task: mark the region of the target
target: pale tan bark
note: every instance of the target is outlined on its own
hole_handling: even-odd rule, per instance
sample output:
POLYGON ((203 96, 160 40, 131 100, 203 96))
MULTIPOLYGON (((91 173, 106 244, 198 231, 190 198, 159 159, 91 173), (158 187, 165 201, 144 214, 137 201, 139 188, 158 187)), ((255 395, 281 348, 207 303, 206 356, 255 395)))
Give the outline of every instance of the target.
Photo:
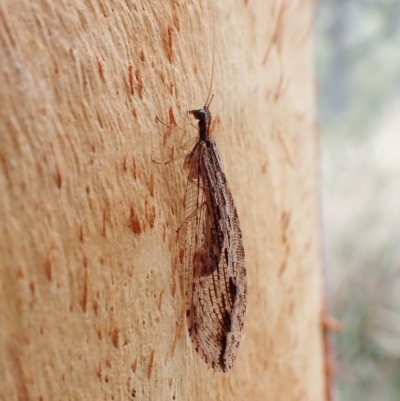
POLYGON ((312 50, 313 3, 309 1, 280 2, 269 0, 245 2, 223 1, 214 3, 212 19, 208 0, 171 2, 4 0, 0 3, 0 195, 1 199, 0 248, 1 259, 0 326, 0 400, 324 400, 324 363, 320 321, 321 301, 321 269, 318 202, 318 159, 312 50), (202 106, 210 84, 213 35, 215 39, 214 98, 211 109, 217 121, 214 134, 241 220, 248 273, 248 308, 242 342, 234 368, 227 374, 212 372, 193 350, 181 313, 183 298, 182 269, 183 236, 174 232, 184 219, 185 175, 182 158, 163 167, 150 159, 165 160, 189 137, 197 136, 185 115, 185 110, 202 106), (154 121, 156 116, 189 130, 184 141, 179 130, 170 131, 154 121))

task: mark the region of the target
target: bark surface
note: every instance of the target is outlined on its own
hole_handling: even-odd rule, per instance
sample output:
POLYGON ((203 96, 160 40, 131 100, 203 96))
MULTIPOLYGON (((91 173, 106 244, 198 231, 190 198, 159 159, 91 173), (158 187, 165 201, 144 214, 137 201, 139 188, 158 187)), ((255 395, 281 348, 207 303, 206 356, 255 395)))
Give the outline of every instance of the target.
POLYGON ((207 1, 163 1, 3 0, 0 4, 0 378, 0 400, 298 400, 319 401, 325 398, 321 312, 322 306, 318 179, 319 169, 312 48, 313 2, 303 0, 280 2, 269 0, 211 2, 207 1), (243 336, 234 368, 227 374, 212 371, 197 355, 191 343, 184 315, 182 262, 185 236, 175 231, 185 220, 184 198, 186 177, 181 156, 191 146, 183 146, 197 135, 184 112, 203 106, 210 84, 214 53, 212 110, 215 122, 213 133, 240 218, 246 256, 248 300, 243 336), (156 117, 187 130, 171 129, 155 122, 156 117), (163 166, 151 161, 177 159, 163 166))

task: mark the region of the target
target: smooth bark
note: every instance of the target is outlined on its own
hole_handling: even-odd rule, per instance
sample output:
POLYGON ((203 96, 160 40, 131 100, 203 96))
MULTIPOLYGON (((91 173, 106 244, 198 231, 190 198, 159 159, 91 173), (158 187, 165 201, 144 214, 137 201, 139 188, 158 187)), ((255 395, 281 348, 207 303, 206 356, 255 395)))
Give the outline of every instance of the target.
POLYGON ((319 167, 312 52, 313 3, 309 1, 276 2, 271 0, 208 2, 166 2, 11 0, 0 2, 0 256, 0 400, 301 400, 324 400, 325 387, 321 318, 322 307, 318 171, 319 167), (211 107, 215 122, 213 132, 241 220, 248 273, 248 303, 243 337, 235 365, 228 374, 216 373, 199 358, 190 341, 183 312, 182 260, 184 249, 184 233, 175 231, 185 220, 184 199, 186 180, 182 156, 189 147, 182 146, 197 135, 185 114, 186 110, 203 106, 210 86, 213 54, 213 100, 211 107), (186 130, 170 129, 155 121, 155 116, 186 130), (152 162, 174 159, 165 166, 152 162))

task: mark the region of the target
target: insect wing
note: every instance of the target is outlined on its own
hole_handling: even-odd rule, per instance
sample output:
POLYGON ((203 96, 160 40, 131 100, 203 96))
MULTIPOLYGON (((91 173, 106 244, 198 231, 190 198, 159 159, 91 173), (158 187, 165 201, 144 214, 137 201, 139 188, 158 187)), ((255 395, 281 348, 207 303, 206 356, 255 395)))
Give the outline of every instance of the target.
POLYGON ((236 209, 221 166, 214 141, 208 139, 204 141, 199 141, 185 162, 186 166, 189 170, 186 198, 186 239, 185 262, 186 308, 190 335, 196 350, 205 361, 215 369, 225 371, 230 370, 236 357, 243 327, 246 304, 246 272, 244 264, 244 252, 241 233, 236 209))

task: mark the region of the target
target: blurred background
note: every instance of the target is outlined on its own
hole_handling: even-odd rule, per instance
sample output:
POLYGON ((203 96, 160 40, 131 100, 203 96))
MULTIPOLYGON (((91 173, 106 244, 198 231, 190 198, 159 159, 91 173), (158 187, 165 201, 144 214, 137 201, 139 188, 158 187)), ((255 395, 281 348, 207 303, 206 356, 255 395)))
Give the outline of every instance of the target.
POLYGON ((341 401, 400 400, 400 97, 400 2, 396 0, 319 0, 316 27, 316 67, 318 79, 319 115, 322 156, 322 186, 327 284, 331 313, 344 324, 343 331, 333 335, 337 358, 337 399, 341 401))

